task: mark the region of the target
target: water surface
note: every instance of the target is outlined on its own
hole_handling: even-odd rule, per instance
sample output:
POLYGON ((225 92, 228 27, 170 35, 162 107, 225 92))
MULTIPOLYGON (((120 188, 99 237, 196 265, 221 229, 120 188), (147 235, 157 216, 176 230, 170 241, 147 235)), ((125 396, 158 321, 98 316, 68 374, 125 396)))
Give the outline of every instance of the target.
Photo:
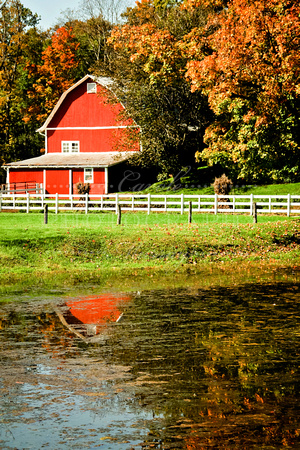
POLYGON ((299 392, 300 282, 295 282, 268 284, 249 284, 244 286, 161 290, 149 290, 130 294, 102 293, 76 297, 45 298, 39 297, 20 302, 0 303, 0 334, 1 356, 0 376, 1 410, 0 448, 11 449, 35 448, 168 449, 259 449, 300 448, 299 392))

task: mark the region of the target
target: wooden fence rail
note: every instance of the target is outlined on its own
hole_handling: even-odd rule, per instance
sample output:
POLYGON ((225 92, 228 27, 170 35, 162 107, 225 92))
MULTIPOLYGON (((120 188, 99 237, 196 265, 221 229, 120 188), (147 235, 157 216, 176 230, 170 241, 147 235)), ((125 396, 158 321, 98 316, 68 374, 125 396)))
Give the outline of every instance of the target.
POLYGON ((207 195, 192 195, 176 194, 172 195, 154 194, 128 194, 86 195, 46 195, 28 193, 24 195, 0 193, 0 211, 18 210, 27 212, 44 210, 46 204, 49 211, 54 211, 56 214, 61 211, 81 211, 85 212, 112 211, 117 213, 119 207, 124 211, 144 211, 149 214, 152 212, 178 212, 182 214, 190 211, 190 207, 192 212, 220 214, 218 213, 244 213, 253 215, 253 204, 256 203, 257 210, 258 214, 284 214, 288 216, 295 214, 300 214, 300 195, 207 195))

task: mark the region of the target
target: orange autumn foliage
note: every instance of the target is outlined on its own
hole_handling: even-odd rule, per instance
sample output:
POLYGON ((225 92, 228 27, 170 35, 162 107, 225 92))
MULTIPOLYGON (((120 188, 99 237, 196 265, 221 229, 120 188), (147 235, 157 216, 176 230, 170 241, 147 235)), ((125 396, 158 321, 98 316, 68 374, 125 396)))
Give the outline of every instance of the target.
POLYGON ((270 114, 274 115, 280 105, 291 95, 299 96, 300 90, 300 5, 286 0, 232 0, 229 4, 220 14, 212 16, 207 27, 214 28, 214 32, 201 40, 201 45, 197 41, 197 33, 195 29, 190 35, 190 42, 188 47, 189 57, 186 75, 191 82, 192 91, 201 90, 207 93, 211 107, 218 114, 220 110, 220 106, 225 99, 241 98, 255 101, 256 109, 262 121, 270 114), (198 51, 204 46, 203 39, 208 53, 198 51))
POLYGON ((79 60, 77 53, 80 44, 72 33, 72 29, 68 29, 61 27, 54 32, 50 43, 45 49, 42 54, 42 58, 43 64, 39 65, 31 64, 27 64, 27 69, 32 77, 36 79, 32 90, 28 92, 28 96, 33 102, 28 106, 27 113, 24 118, 25 123, 34 117, 39 121, 44 120, 55 105, 62 93, 70 87, 74 83, 76 76, 76 70, 79 64, 79 60))

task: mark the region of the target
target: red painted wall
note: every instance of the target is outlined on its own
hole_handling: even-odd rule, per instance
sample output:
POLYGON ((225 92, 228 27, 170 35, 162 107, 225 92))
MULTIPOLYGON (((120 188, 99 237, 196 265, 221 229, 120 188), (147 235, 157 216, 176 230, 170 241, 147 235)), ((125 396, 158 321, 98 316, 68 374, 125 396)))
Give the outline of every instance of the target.
POLYGON ((39 170, 31 169, 33 170, 15 169, 10 169, 9 176, 10 183, 17 182, 30 182, 43 183, 43 170, 39 170))
POLYGON ((69 170, 63 169, 54 169, 50 170, 46 170, 46 193, 49 194, 69 194, 69 170))
POLYGON ((105 173, 104 169, 94 169, 94 182, 91 186, 90 194, 105 194, 105 173))
POLYGON ((80 182, 84 182, 84 173, 83 169, 79 169, 77 170, 73 170, 72 177, 73 189, 73 193, 75 194, 77 193, 76 188, 76 183, 80 182))
MULTIPOLYGON (((111 129, 107 130, 65 130, 49 131, 47 132, 48 138, 48 153, 61 152, 61 141, 80 141, 80 153, 85 152, 101 152, 124 151, 123 144, 124 146, 124 139, 125 129, 111 129)), ((139 145, 137 143, 126 150, 139 151, 139 145)))
MULTIPOLYGON (((91 185, 90 194, 105 194, 105 170, 103 169, 94 169, 94 183, 91 185)), ((73 170, 72 178, 73 186, 73 193, 76 194, 77 192, 76 187, 76 183, 80 182, 84 182, 84 173, 83 169, 78 169, 80 170, 73 170)))
POLYGON ((112 105, 107 102, 107 90, 101 86, 97 84, 97 94, 87 94, 87 83, 94 81, 89 79, 70 92, 65 99, 48 126, 49 128, 66 127, 87 127, 104 126, 127 125, 132 124, 132 121, 121 122, 117 122, 117 116, 124 108, 120 103, 112 105))
MULTIPOLYGON (((46 170, 46 194, 64 194, 69 195, 69 169, 52 169, 50 170, 46 170)), ((43 170, 24 170, 20 169, 18 170, 10 170, 10 183, 28 182, 43 183, 43 170)), ((91 186, 90 194, 105 194, 105 169, 94 169, 94 182, 91 186)), ((84 181, 84 169, 79 169, 77 170, 72 170, 72 175, 73 193, 76 194, 76 183, 84 181)))
MULTIPOLYGON (((113 127, 134 125, 133 120, 121 121, 118 120, 118 115, 124 108, 120 103, 112 105, 107 102, 107 90, 101 86, 97 85, 98 94, 87 94, 87 83, 94 81, 89 79, 70 92, 66 97, 53 118, 49 123, 48 128, 56 128, 97 127, 113 127)), ((47 153, 61 152, 61 141, 80 141, 80 152, 103 152, 125 150, 124 143, 125 129, 116 128, 115 129, 63 130, 47 130, 47 153)), ((130 148, 126 147, 126 150, 139 150, 139 145, 135 144, 130 148)))

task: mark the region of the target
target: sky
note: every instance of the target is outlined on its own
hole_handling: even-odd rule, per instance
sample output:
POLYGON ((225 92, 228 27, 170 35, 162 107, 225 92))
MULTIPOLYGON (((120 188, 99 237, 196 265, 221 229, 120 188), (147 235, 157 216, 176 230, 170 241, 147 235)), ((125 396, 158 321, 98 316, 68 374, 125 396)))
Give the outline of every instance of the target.
MULTIPOLYGON (((76 11, 79 7, 83 0, 21 0, 21 3, 26 7, 30 9, 32 13, 37 13, 41 19, 39 23, 39 27, 45 30, 53 26, 55 26, 61 17, 61 13, 69 9, 76 11)), ((126 0, 122 3, 128 6, 135 6, 135 0, 126 0)))
POLYGON ((57 20, 60 16, 60 13, 68 8, 77 10, 80 2, 75 0, 21 0, 21 3, 32 11, 32 13, 37 13, 41 18, 39 25, 41 28, 46 29, 56 24, 57 20))

